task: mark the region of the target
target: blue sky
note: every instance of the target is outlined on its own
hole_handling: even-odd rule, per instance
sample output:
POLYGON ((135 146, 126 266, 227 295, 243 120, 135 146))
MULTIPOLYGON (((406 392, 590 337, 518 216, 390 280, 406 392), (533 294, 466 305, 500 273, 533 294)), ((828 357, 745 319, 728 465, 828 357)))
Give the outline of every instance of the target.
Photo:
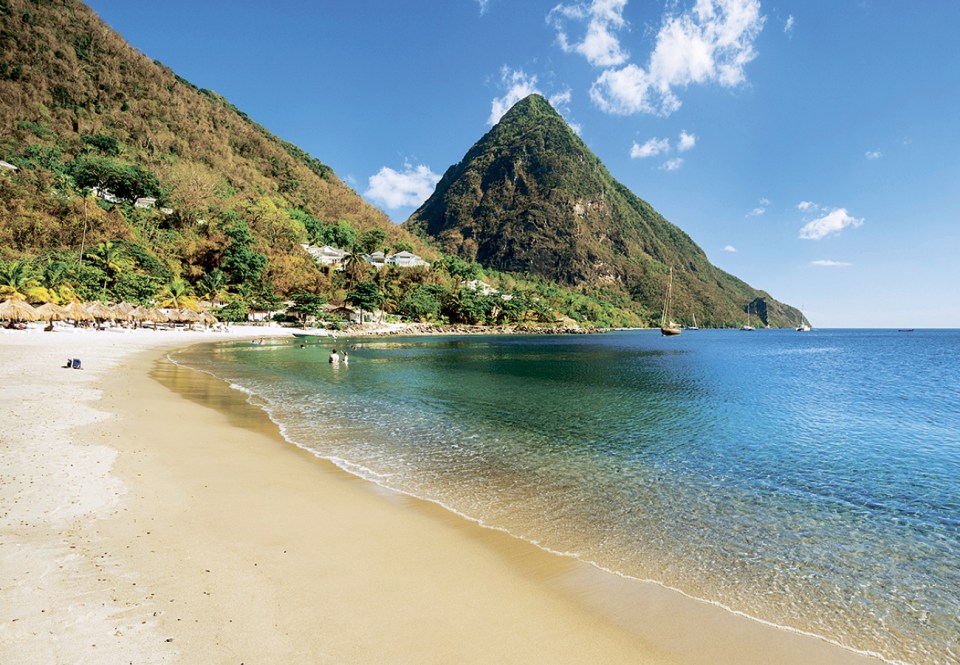
POLYGON ((198 85, 218 92, 272 132, 310 152, 398 223, 407 218, 441 177, 516 99, 535 91, 550 99, 614 176, 688 234, 704 249, 714 264, 806 312, 816 327, 960 327, 960 47, 960 3, 953 0, 666 0, 418 0, 300 1, 92 0, 94 10, 136 48, 198 85))

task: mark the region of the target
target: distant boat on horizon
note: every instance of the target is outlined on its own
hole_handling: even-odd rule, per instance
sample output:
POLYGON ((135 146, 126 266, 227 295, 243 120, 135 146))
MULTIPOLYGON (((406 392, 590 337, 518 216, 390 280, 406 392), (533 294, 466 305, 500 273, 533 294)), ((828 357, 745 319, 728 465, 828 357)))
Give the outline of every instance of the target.
POLYGON ((681 333, 679 326, 671 321, 672 282, 672 268, 670 268, 668 283, 668 287, 663 310, 660 329, 663 336, 675 336, 681 333))
POLYGON ((690 326, 686 329, 691 330, 699 330, 699 328, 697 324, 695 313, 692 313, 693 322, 692 326, 690 326))
POLYGON ((801 307, 801 320, 800 324, 796 329, 796 331, 801 332, 808 332, 812 330, 811 326, 807 325, 803 311, 803 307, 801 307))

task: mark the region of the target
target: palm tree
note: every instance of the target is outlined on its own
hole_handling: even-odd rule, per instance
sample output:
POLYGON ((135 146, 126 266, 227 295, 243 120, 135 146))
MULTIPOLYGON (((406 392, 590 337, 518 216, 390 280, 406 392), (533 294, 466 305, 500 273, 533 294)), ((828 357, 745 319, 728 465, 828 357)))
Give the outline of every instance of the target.
POLYGON ((46 290, 50 301, 64 302, 72 300, 75 296, 74 287, 69 281, 67 272, 68 265, 59 261, 49 261, 43 268, 40 277, 41 284, 46 290))
POLYGON ((161 289, 160 293, 161 299, 158 304, 160 307, 167 308, 181 309, 186 308, 195 309, 197 306, 196 298, 190 294, 190 287, 184 279, 174 278, 161 289))
POLYGON ((104 270, 105 274, 105 278, 103 288, 106 289, 108 282, 116 281, 117 278, 122 272, 130 267, 131 263, 129 259, 123 255, 123 247, 111 241, 100 242, 95 249, 88 253, 88 256, 104 270))
POLYGON ((392 313, 396 311, 401 297, 398 281, 399 276, 398 269, 393 266, 385 266, 375 272, 373 279, 379 291, 383 298, 381 305, 381 324, 388 311, 392 313))
POLYGON ((355 245, 345 256, 343 260, 344 270, 347 277, 347 288, 348 290, 356 284, 359 276, 362 271, 365 261, 359 247, 355 245))
POLYGON ((224 300, 229 294, 227 282, 225 274, 218 268, 212 271, 203 275, 196 285, 195 289, 198 295, 212 302, 224 300))
POLYGON ((20 261, 0 264, 0 297, 19 300, 27 300, 31 298, 42 300, 45 293, 26 259, 20 261))

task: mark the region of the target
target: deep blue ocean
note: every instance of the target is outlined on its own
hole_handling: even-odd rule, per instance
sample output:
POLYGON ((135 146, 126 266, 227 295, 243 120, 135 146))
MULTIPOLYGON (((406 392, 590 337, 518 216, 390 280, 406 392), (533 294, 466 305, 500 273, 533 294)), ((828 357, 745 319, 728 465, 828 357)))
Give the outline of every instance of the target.
POLYGON ((653 330, 582 336, 435 337, 337 340, 339 347, 354 345, 348 367, 327 364, 331 344, 279 338, 260 346, 238 341, 194 348, 175 356, 176 362, 211 373, 250 395, 250 401, 267 410, 288 440, 380 485, 437 502, 476 521, 630 577, 654 581, 768 622, 809 633, 899 663, 960 663, 960 330, 855 330, 788 330, 699 330, 666 339, 653 330))

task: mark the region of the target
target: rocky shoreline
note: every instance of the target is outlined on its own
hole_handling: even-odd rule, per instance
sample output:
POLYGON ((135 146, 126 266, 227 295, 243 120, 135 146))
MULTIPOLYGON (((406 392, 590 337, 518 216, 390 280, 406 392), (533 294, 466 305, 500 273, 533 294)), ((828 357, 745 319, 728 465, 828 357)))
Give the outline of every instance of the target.
POLYGON ((339 331, 340 336, 386 337, 391 336, 439 335, 576 335, 605 333, 610 330, 603 328, 562 325, 558 326, 492 326, 457 324, 413 323, 372 328, 367 326, 356 325, 348 326, 339 331))

